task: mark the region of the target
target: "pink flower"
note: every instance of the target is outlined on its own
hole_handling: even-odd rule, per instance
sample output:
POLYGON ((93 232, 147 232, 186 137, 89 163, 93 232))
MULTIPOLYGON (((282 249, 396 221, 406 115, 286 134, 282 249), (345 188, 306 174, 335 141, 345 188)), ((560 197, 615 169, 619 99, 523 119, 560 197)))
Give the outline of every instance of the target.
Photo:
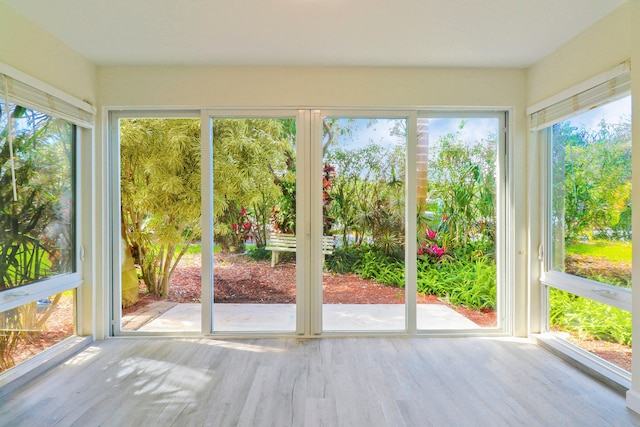
POLYGON ((437 257, 440 257, 444 255, 445 254, 445 250, 444 248, 440 248, 438 245, 434 244, 429 247, 429 252, 437 257))
POLYGON ((428 226, 427 228, 427 236, 429 240, 435 240, 437 236, 437 233, 429 228, 428 226))
POLYGON ((246 208, 242 208, 241 213, 241 215, 244 215, 242 216, 246 215, 247 211, 246 208))
POLYGON ((244 222, 243 225, 244 230, 248 230, 250 229, 252 224, 249 222, 244 222))
POLYGON ((233 230, 236 231, 238 230, 238 224, 234 223, 232 225, 233 230))

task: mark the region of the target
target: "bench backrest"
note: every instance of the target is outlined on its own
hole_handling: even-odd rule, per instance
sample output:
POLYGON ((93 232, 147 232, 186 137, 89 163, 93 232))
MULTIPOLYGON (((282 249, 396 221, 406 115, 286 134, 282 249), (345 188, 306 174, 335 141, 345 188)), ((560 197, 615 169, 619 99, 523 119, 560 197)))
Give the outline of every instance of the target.
MULTIPOLYGON (((272 233, 270 237, 269 247, 275 247, 296 250, 296 235, 291 234, 272 233)), ((322 242, 322 249, 323 253, 328 254, 332 254, 334 247, 334 240, 332 236, 323 235, 322 242)))
POLYGON ((273 233, 270 237, 270 241, 268 246, 282 248, 296 249, 296 236, 293 234, 287 234, 273 233))

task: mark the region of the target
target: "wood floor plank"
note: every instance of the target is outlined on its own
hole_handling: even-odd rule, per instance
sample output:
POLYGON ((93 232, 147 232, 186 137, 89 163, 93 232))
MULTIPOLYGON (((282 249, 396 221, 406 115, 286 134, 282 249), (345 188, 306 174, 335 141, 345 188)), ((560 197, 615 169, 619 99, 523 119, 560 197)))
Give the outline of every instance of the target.
POLYGON ((96 343, 81 353, 30 382, 6 394, 0 390, 0 425, 15 426, 219 426, 448 426, 452 425, 497 426, 640 426, 640 417, 627 409, 623 397, 540 347, 522 340, 467 338, 357 338, 216 340, 212 339, 113 339, 96 343))

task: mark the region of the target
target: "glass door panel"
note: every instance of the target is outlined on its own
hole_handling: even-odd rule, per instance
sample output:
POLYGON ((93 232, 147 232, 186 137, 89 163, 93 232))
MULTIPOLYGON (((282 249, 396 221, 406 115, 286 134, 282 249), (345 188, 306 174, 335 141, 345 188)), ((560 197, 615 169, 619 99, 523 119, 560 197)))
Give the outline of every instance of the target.
POLYGON ((417 156, 417 303, 417 330, 472 329, 497 326, 496 316, 498 307, 497 240, 499 182, 497 178, 501 128, 500 118, 495 117, 444 117, 418 119, 417 156))
POLYGON ((322 124, 322 253, 324 261, 322 277, 322 331, 402 331, 406 329, 406 314, 404 294, 405 276, 405 209, 406 173, 407 118, 323 117, 322 124))
POLYGON ((192 118, 119 118, 120 202, 119 245, 116 259, 120 259, 119 284, 114 290, 120 317, 120 332, 199 332, 201 328, 201 247, 200 243, 201 229, 201 141, 200 120, 192 118))
POLYGON ((213 237, 214 246, 213 291, 213 331, 218 332, 282 331, 291 332, 296 331, 296 273, 297 257, 301 252, 297 246, 296 225, 297 196, 296 167, 296 118, 256 118, 211 118, 211 129, 213 149, 213 237))

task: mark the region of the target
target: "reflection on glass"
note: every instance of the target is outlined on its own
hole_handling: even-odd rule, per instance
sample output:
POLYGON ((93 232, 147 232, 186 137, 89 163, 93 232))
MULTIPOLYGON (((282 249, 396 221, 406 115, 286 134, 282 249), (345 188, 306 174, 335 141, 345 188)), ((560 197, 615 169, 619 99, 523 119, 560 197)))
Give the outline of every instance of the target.
POLYGON ((618 286, 631 287, 631 125, 630 96, 597 108, 552 126, 551 163, 552 168, 551 181, 552 207, 551 215, 552 231, 552 266, 554 270, 618 286))
POLYGON ((75 322, 75 291, 71 290, 36 301, 0 313, 0 373, 34 356, 55 344, 73 335, 75 322))
POLYGON ((326 272, 323 276, 323 330, 405 330, 404 286, 405 282, 405 262, 404 257, 405 237, 406 119, 325 118, 323 125, 323 234, 333 241, 334 247, 331 254, 326 256, 326 272), (381 300, 379 292, 374 292, 375 287, 385 287, 389 296, 381 300))
POLYGON ((0 123, 0 165, 0 264, 0 291, 38 281, 50 277, 75 271, 74 242, 75 201, 74 178, 75 127, 71 124, 10 103, 8 110, 4 102, 0 101, 1 118, 0 123))
POLYGON ((584 349, 626 370, 631 372, 632 344, 632 316, 629 312, 582 297, 552 288, 550 289, 549 322, 552 330, 562 337, 584 349))
POLYGON ((427 118, 418 120, 417 165, 417 286, 418 294, 417 329, 470 329, 496 326, 497 277, 496 268, 496 203, 497 199, 496 172, 499 121, 495 118, 456 119, 452 118, 427 118))

